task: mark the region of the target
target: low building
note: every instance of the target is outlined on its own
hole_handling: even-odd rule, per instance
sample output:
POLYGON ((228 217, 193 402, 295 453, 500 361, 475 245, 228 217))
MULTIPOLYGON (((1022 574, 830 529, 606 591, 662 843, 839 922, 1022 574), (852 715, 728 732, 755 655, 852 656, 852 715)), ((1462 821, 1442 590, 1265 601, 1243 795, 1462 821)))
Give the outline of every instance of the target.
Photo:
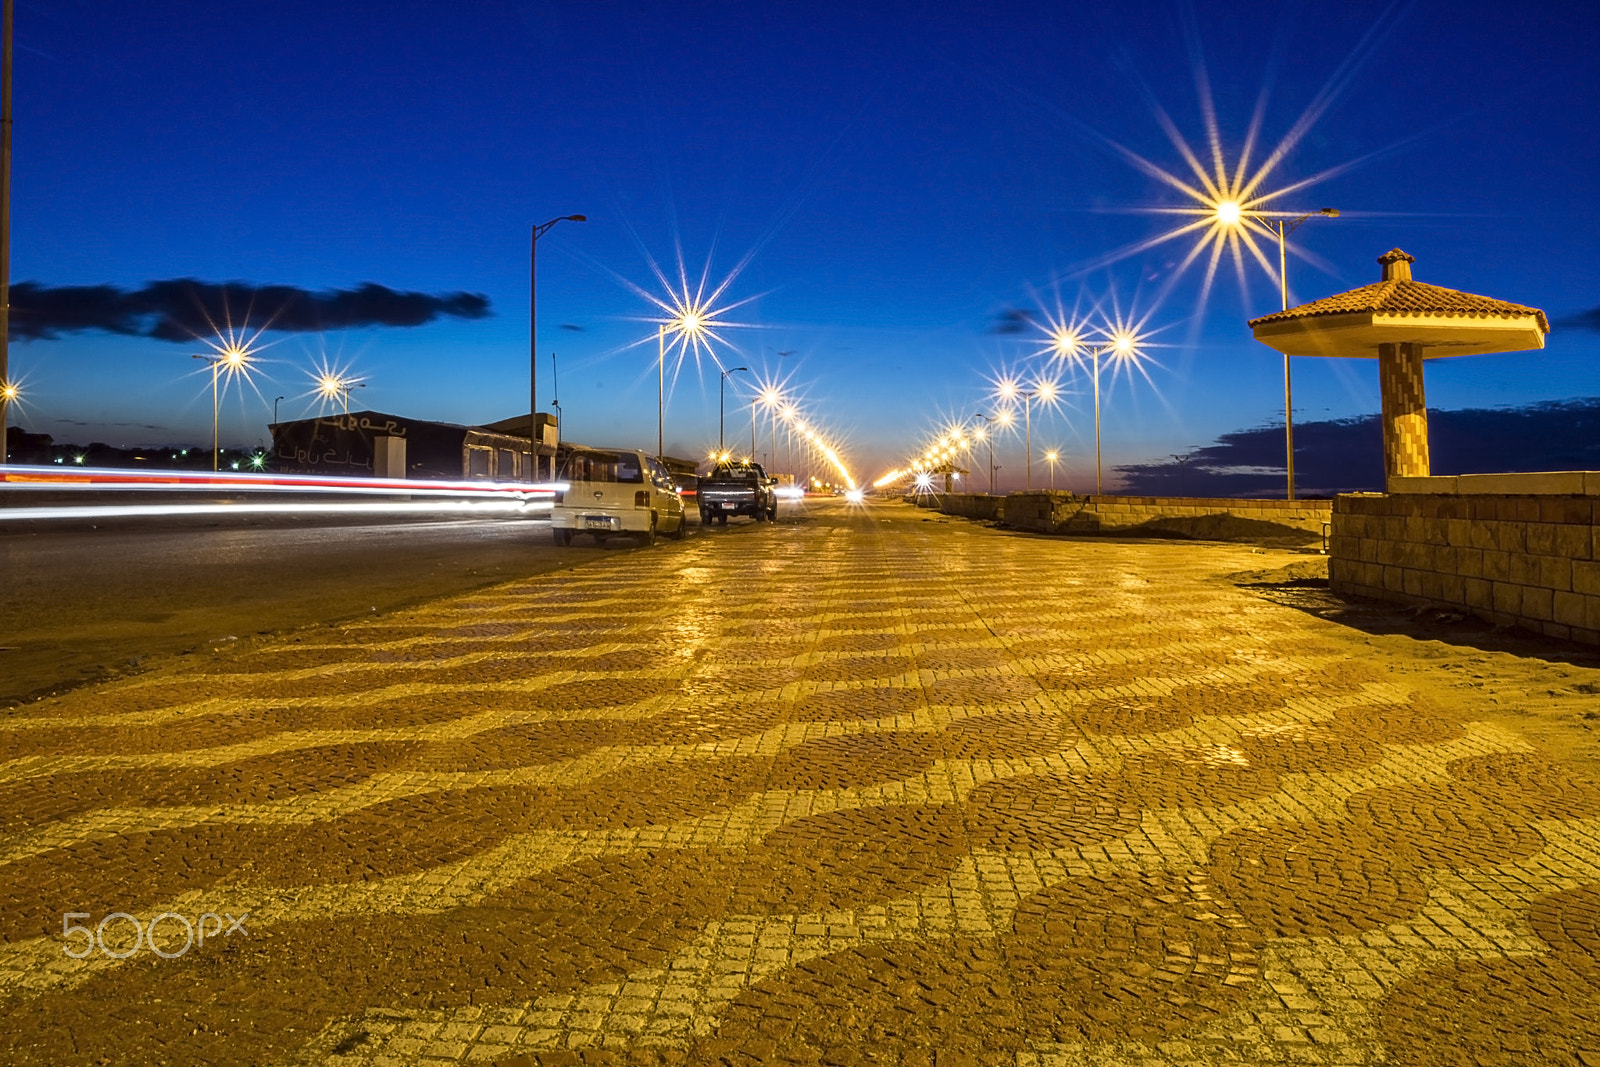
MULTIPOLYGON (((366 410, 272 424, 271 468, 282 472, 443 480, 527 481, 531 476, 527 416, 481 427, 412 419, 386 413, 366 410), (521 434, 512 432, 520 421, 521 434)), ((539 417, 541 436, 537 477, 548 477, 556 459, 555 419, 543 413, 539 417)))

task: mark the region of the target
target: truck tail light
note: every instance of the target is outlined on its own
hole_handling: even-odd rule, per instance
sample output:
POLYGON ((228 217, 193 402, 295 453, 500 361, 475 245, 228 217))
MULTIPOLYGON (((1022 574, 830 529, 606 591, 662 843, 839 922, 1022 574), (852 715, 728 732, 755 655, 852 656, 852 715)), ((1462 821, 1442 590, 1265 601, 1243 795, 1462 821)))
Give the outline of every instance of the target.
POLYGON ((636 491, 634 499, 635 507, 649 507, 649 492, 645 490, 636 491))

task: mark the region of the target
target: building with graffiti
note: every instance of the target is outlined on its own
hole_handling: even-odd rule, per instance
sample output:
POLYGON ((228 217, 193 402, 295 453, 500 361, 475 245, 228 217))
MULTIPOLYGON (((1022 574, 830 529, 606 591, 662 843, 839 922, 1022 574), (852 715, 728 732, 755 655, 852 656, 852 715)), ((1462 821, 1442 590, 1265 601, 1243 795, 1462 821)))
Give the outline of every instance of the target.
POLYGON ((529 418, 510 419, 491 427, 468 426, 415 419, 368 410, 275 423, 269 427, 273 440, 269 466, 281 472, 419 479, 521 481, 550 477, 557 449, 556 422, 550 415, 539 414, 538 472, 530 471, 529 418))

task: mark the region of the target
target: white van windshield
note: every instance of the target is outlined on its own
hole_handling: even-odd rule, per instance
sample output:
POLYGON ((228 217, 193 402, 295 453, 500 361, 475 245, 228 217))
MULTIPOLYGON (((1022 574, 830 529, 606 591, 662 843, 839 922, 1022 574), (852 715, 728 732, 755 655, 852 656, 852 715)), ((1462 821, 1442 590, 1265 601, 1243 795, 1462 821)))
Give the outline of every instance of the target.
POLYGON ((638 484, 644 483, 644 473, 637 455, 624 453, 582 452, 572 454, 568 459, 565 469, 566 480, 573 482, 608 482, 638 484))

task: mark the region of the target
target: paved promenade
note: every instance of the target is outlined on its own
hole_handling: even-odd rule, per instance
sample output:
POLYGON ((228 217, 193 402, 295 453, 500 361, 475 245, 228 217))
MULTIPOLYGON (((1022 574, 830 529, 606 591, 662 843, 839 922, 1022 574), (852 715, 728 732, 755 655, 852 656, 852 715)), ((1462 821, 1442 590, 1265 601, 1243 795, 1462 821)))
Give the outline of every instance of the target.
POLYGON ((894 1064, 899 1065, 1600 1064, 1600 783, 1538 752, 1482 691, 1435 683, 1431 660, 1240 588, 1220 576, 1308 558, 1243 546, 1057 540, 1004 533, 890 504, 864 513, 828 504, 799 522, 715 532, 646 551, 598 552, 583 565, 342 629, 322 628, 22 707, 0 720, 0 1062, 55 1064, 894 1064))

